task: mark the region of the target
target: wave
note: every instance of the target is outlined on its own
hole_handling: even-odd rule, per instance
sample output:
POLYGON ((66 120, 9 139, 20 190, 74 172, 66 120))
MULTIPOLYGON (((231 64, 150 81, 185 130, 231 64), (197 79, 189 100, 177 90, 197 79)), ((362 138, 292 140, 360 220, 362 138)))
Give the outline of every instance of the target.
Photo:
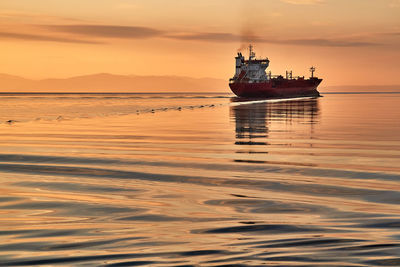
POLYGON ((364 95, 351 96, 347 95, 319 98, 260 100, 226 99, 224 95, 119 95, 89 96, 50 95, 35 100, 33 95, 7 99, 1 116, 20 121, 12 124, 2 124, 0 128, 0 186, 0 235, 3 241, 0 245, 0 266, 79 265, 114 266, 259 266, 263 265, 280 266, 359 266, 374 265, 397 266, 400 249, 399 170, 398 105, 393 98, 364 95), (372 114, 379 114, 377 118, 366 117, 370 103, 376 103, 377 97, 385 108, 385 117, 375 107, 372 114), (21 123, 25 118, 39 118, 43 120, 21 123), (69 120, 85 115, 88 119, 69 120))

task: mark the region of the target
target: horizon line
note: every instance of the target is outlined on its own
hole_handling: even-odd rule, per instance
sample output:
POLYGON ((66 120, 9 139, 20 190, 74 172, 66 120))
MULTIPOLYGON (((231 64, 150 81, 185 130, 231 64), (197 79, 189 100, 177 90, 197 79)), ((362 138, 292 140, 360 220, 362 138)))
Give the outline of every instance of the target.
MULTIPOLYGON (((175 77, 179 78, 200 79, 212 79, 224 81, 228 81, 229 79, 213 77, 208 76, 200 77, 195 77, 183 75, 169 74, 152 75, 150 74, 143 75, 133 74, 117 74, 109 72, 96 72, 98 73, 81 74, 77 74, 77 75, 60 78, 51 77, 45 78, 28 78, 23 76, 5 73, 0 73, 0 75, 6 75, 20 78, 32 81, 39 82, 49 80, 65 80, 73 78, 89 76, 99 75, 103 74, 119 76, 123 76, 130 77, 134 78, 134 76, 139 77, 175 77)), ((379 85, 375 84, 371 85, 363 84, 348 85, 344 84, 345 85, 324 85, 320 86, 321 89, 325 89, 341 87, 395 87, 399 87, 400 91, 400 84, 379 85)))
MULTIPOLYGON (((175 91, 167 92, 111 92, 105 91, 107 92, 0 92, 0 95, 42 95, 46 94, 50 95, 52 94, 57 95, 70 94, 68 95, 91 94, 95 95, 98 94, 220 94, 235 95, 231 92, 206 92, 208 91, 202 92, 173 92, 175 91)), ((400 94, 400 91, 387 91, 383 92, 375 91, 361 91, 359 92, 355 91, 351 92, 340 91, 336 92, 319 92, 322 94, 400 94)))

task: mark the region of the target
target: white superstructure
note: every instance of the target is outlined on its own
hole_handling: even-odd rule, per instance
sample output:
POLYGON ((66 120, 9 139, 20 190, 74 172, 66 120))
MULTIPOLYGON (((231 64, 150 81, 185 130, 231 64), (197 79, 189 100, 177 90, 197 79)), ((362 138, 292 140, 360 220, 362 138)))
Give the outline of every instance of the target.
POLYGON ((236 69, 235 74, 232 80, 239 81, 245 80, 250 83, 257 82, 262 82, 267 81, 272 77, 266 73, 266 69, 269 65, 269 58, 260 59, 256 59, 254 50, 251 44, 249 47, 249 57, 247 61, 240 51, 235 58, 236 62, 236 69))

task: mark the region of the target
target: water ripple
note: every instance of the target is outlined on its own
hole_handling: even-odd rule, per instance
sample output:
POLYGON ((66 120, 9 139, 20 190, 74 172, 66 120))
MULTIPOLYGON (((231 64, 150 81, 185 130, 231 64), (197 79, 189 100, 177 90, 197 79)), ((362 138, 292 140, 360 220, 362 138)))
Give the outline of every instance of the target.
POLYGON ((400 182, 399 95, 331 95, 318 99, 288 99, 262 100, 230 98, 222 94, 114 94, 26 95, 1 95, 3 102, 0 112, 0 186, 0 237, 0 266, 41 266, 45 265, 84 266, 330 266, 398 266, 400 251, 400 182))

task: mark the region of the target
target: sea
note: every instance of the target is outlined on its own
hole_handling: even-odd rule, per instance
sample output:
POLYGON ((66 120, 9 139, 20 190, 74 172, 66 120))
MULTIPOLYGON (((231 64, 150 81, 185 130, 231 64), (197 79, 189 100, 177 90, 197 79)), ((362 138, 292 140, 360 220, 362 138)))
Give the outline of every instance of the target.
POLYGON ((239 99, 230 94, 212 93, 94 94, 21 94, 0 93, 0 266, 400 266, 400 93, 370 93, 323 93, 321 98, 266 99, 239 99))

